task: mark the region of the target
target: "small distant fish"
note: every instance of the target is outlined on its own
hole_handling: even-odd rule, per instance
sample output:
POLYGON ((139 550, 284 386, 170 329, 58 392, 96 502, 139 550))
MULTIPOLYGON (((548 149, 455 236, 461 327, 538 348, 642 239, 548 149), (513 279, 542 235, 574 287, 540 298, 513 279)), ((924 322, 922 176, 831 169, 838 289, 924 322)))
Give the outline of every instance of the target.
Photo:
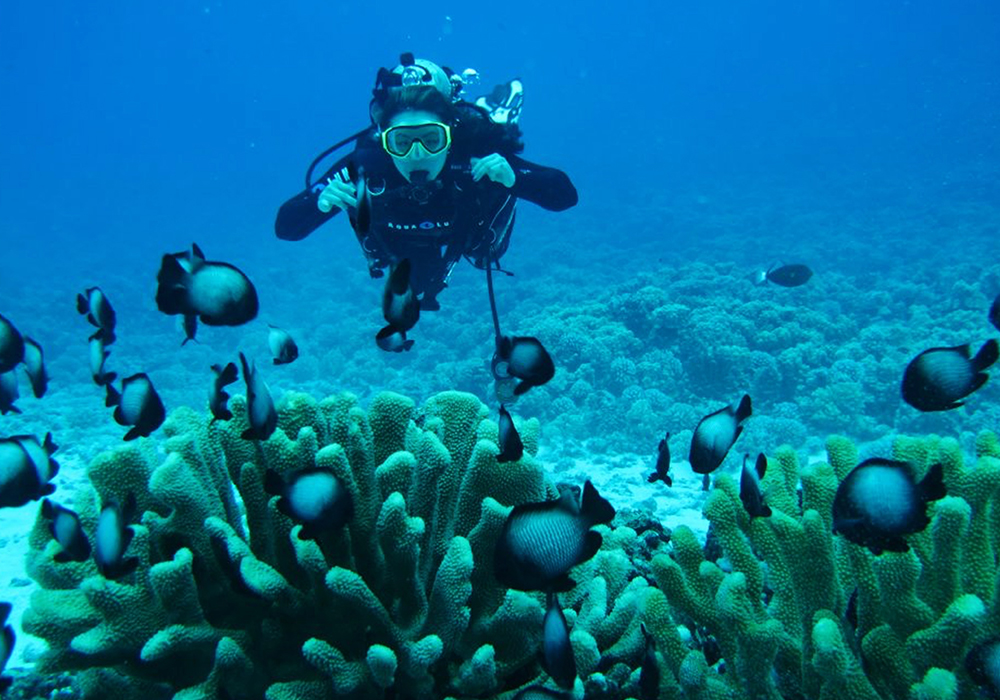
POLYGON ((494 570, 497 580, 506 587, 519 590, 564 592, 572 589, 575 583, 567 574, 571 568, 591 558, 601 546, 602 536, 589 528, 595 525, 610 522, 616 511, 609 502, 600 496, 591 482, 586 481, 581 499, 578 503, 575 494, 567 492, 558 500, 522 504, 514 507, 505 522, 494 551, 494 570))
POLYGON ((844 535, 849 541, 868 548, 876 555, 883 551, 904 552, 910 549, 903 536, 923 531, 930 522, 926 512, 929 502, 943 498, 946 494, 941 464, 935 464, 918 484, 914 478, 912 464, 878 458, 873 458, 864 461, 852 470, 838 487, 833 506, 833 531, 844 535))
POLYGON ((967 654, 965 660, 965 668, 971 680, 986 692, 986 697, 993 698, 1000 698, 1000 636, 993 636, 973 646, 967 654))
POLYGON ((514 696, 513 700, 570 700, 574 697, 570 692, 557 691, 543 686, 535 685, 523 689, 514 696))
POLYGON ((44 362, 44 354, 40 345, 29 337, 24 337, 25 347, 24 364, 35 398, 41 398, 46 393, 49 379, 44 362))
POLYGON ((984 344, 974 358, 970 356, 970 345, 931 348, 922 352, 910 362, 905 371, 902 382, 902 399, 921 412, 945 411, 962 406, 965 398, 983 386, 990 377, 984 372, 1000 358, 997 340, 991 339, 984 344))
POLYGON ((497 462, 502 463, 516 461, 521 459, 523 455, 523 444, 517 431, 512 418, 510 414, 501 403, 499 411, 499 438, 500 452, 497 457, 497 462))
POLYGON ((163 256, 157 279, 158 285, 156 296, 157 307, 162 312, 169 315, 197 316, 202 323, 211 326, 237 326, 248 322, 257 316, 259 305, 257 293, 253 284, 243 272, 231 264, 207 260, 198 245, 194 243, 191 250, 163 256))
POLYGON ((100 328, 89 338, 89 359, 90 369, 93 381, 99 386, 107 386, 116 378, 117 374, 113 372, 105 372, 104 365, 111 353, 106 348, 105 332, 100 328))
POLYGON ((507 375, 521 380, 512 392, 519 397, 533 387, 544 385, 554 376, 555 367, 551 357, 542 344, 537 338, 528 336, 500 336, 493 362, 493 374, 498 379, 503 377, 503 371, 507 375))
POLYGON ((269 324, 268 345, 273 357, 273 364, 278 365, 292 363, 299 355, 299 350, 294 340, 288 332, 282 329, 269 324))
POLYGON ((998 294, 991 306, 989 313, 989 319, 993 326, 999 330, 1000 330, 1000 294, 998 294))
POLYGON ((277 426, 278 417, 270 391, 263 379, 257 372, 253 364, 248 365, 245 355, 241 352, 239 356, 247 391, 248 415, 250 426, 242 434, 242 439, 253 439, 266 440, 272 435, 277 426))
POLYGON ((409 349, 406 345, 413 346, 406 338, 406 332, 412 329, 420 318, 420 303, 410 283, 411 265, 409 259, 404 259, 392 265, 384 287, 382 302, 383 316, 387 324, 376 336, 376 341, 380 348, 387 349, 383 344, 389 344, 388 340, 397 334, 399 338, 392 341, 392 349, 397 348, 409 349))
POLYGON ((41 516, 49 522, 49 530, 53 538, 63 549, 53 557, 56 562, 65 563, 72 561, 79 562, 87 561, 91 552, 91 545, 81 524, 77 513, 46 498, 42 501, 41 510, 41 516))
POLYGON ((772 514, 770 508, 764 503, 764 499, 761 482, 765 475, 767 467, 767 457, 762 452, 757 457, 754 470, 747 467, 748 454, 744 456, 740 482, 740 498, 746 511, 752 517, 768 517, 772 514))
POLYGON ((23 361, 25 349, 22 335, 9 320, 0 313, 0 374, 8 372, 12 370, 23 361))
POLYGON ((275 471, 269 468, 265 475, 265 491, 270 494, 280 496, 277 504, 278 510, 302 526, 298 539, 316 539, 320 534, 341 528, 354 517, 353 496, 346 486, 328 467, 308 467, 290 474, 286 481, 275 471))
POLYGON ((655 641, 643 622, 639 624, 645 641, 645 647, 640 670, 639 684, 641 700, 655 700, 659 697, 660 671, 656 656, 655 641))
POLYGON ((659 480, 664 482, 668 487, 672 486, 672 478, 668 475, 671 458, 669 444, 670 433, 668 431, 665 436, 660 442, 658 446, 657 459, 654 473, 650 474, 647 480, 650 484, 659 480))
POLYGON ((572 689, 577 675, 577 670, 572 646, 570 642, 568 625, 555 593, 548 591, 547 596, 547 608, 543 618, 542 661, 543 668, 556 684, 565 689, 572 689))
POLYGON ((40 444, 36 437, 28 435, 21 435, 0 439, 0 507, 17 507, 52 494, 56 487, 50 483, 59 471, 59 463, 51 457, 58 448, 53 442, 51 432, 45 436, 44 442, 40 444))
POLYGON ((100 573, 106 579, 117 580, 135 571, 139 562, 137 557, 125 558, 125 554, 134 536, 133 528, 128 525, 134 514, 136 503, 134 494, 130 492, 123 506, 116 501, 110 501, 104 504, 99 516, 95 533, 95 562, 100 573))
POLYGON ((15 371, 11 371, 0 374, 0 415, 6 415, 9 411, 19 415, 21 411, 14 403, 19 397, 19 393, 17 377, 15 371))
POLYGON ((164 423, 166 413, 162 401, 147 374, 139 373, 122 380, 122 389, 120 394, 111 383, 107 383, 105 406, 116 407, 113 415, 116 422, 120 425, 132 428, 122 437, 126 442, 141 437, 147 437, 164 423))
POLYGON ((85 290, 85 294, 78 294, 76 300, 77 310, 81 315, 85 315, 89 323, 98 329, 104 330, 105 345, 112 345, 115 340, 116 314, 110 302, 101 289, 95 286, 85 290))
POLYGON ((407 339, 405 333, 397 330, 391 326, 385 326, 376 334, 376 344, 380 349, 391 352, 398 352, 409 351, 413 346, 415 341, 412 339, 407 339))
POLYGON ((187 342, 192 341, 197 342, 196 336, 198 327, 198 317, 193 314, 185 314, 183 317, 183 326, 185 333, 185 339, 181 342, 182 348, 187 342))
POLYGON ((791 264, 789 265, 773 266, 766 271, 757 272, 753 280, 755 285, 759 286, 770 283, 785 287, 797 287, 806 284, 813 275, 812 271, 808 266, 801 264, 791 264))
MULTIPOLYGON (((12 655, 15 643, 15 633, 13 627, 7 623, 12 607, 11 603, 4 602, 0 604, 0 673, 3 672, 12 655)), ((5 676, 0 676, 0 694, 4 693, 12 685, 12 678, 5 676)))
POLYGON ((702 418, 693 433, 689 458, 693 471, 700 474, 709 474, 721 465, 731 447, 739 437, 743 429, 742 422, 752 415, 751 399, 749 395, 744 395, 738 403, 719 410, 702 418))
POLYGON ((228 408, 229 395, 224 388, 238 379, 238 371, 236 365, 230 361, 224 368, 217 364, 210 366, 215 376, 209 396, 209 406, 213 417, 212 422, 219 420, 226 421, 232 418, 232 413, 228 408))

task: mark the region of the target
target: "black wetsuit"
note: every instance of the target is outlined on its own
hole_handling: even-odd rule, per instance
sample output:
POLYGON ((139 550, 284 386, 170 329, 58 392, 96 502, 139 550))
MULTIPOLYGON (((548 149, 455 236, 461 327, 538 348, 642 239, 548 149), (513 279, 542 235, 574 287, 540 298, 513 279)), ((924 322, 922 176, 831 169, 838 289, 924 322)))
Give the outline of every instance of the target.
POLYGON ((312 188, 296 195, 281 206, 275 224, 276 235, 283 240, 301 240, 340 211, 336 207, 326 214, 318 209, 317 201, 329 178, 349 179, 348 173, 363 172, 371 199, 371 225, 368 234, 358 237, 373 276, 380 276, 380 270, 396 259, 409 258, 412 266, 411 283, 416 293, 427 292, 431 297, 443 288, 454 263, 464 255, 480 268, 484 265, 487 243, 491 243, 490 258, 495 261, 507 248, 516 199, 524 199, 552 211, 564 210, 577 204, 577 193, 569 178, 559 170, 533 164, 511 153, 502 153, 516 173, 515 185, 509 189, 484 177, 478 182, 472 181, 470 158, 489 155, 490 149, 473 147, 464 155, 453 148, 441 173, 435 180, 420 184, 410 184, 399 173, 370 130, 359 138, 354 151, 334 164, 312 188))

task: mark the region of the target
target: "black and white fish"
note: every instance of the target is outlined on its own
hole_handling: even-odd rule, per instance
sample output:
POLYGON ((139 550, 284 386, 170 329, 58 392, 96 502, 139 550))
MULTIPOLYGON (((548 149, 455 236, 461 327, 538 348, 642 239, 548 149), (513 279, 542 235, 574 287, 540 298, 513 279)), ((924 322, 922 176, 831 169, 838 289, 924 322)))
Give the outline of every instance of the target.
POLYGON ((277 503, 278 510, 302 526, 299 535, 300 539, 314 539, 322 533, 339 529, 354 517, 354 506, 352 494, 341 480, 327 467, 308 467, 290 474, 286 481, 275 470, 267 469, 264 486, 267 493, 280 497, 277 503))
POLYGON ((996 338, 985 343, 974 357, 970 357, 971 352, 968 344, 952 347, 936 347, 923 351, 910 362, 904 373, 901 390, 904 401, 922 412, 928 412, 949 410, 963 405, 965 398, 983 386, 990 377, 985 371, 995 363, 1000 355, 996 338))
POLYGON ((210 326, 237 326, 248 322, 257 316, 259 305, 257 293, 253 284, 243 272, 231 264, 207 260, 198 245, 194 243, 191 250, 163 256, 157 279, 158 283, 156 301, 159 311, 169 315, 195 315, 203 323, 210 326))
POLYGON ((993 636, 973 646, 967 654, 965 660, 965 668, 971 680, 985 692, 985 697, 995 699, 1000 698, 1000 636, 993 636))
POLYGON ((532 387, 544 385, 554 376, 555 367, 551 357, 542 344, 537 338, 528 336, 501 336, 498 340, 493 362, 493 373, 495 378, 502 378, 504 374, 521 380, 513 390, 515 396, 522 395, 532 387))
POLYGON ((750 517, 768 517, 772 514, 770 507, 765 504, 761 481, 765 477, 767 466, 767 457, 761 452, 757 457, 754 469, 748 468, 747 463, 748 454, 744 456, 740 482, 740 498, 743 505, 750 517))
POLYGON ((273 364, 278 365, 292 363, 299 355, 299 350, 293 338, 287 331, 269 324, 268 345, 273 357, 273 364))
POLYGON ((40 345, 29 337, 24 337, 25 351, 23 363, 32 387, 33 395, 37 398, 41 398, 46 393, 49 379, 44 362, 44 354, 40 345))
POLYGON ((134 536, 134 532, 129 523, 134 514, 136 503, 134 494, 130 492, 123 506, 113 500, 105 503, 100 512, 95 532, 95 544, 94 557, 98 570, 104 578, 114 580, 121 578, 135 571, 139 562, 137 557, 126 558, 125 554, 134 536))
POLYGON ((668 487, 672 485, 672 479, 669 475, 669 471, 671 458, 669 446, 670 433, 668 431, 664 438, 659 442, 654 473, 650 474, 647 479, 650 484, 659 480, 664 482, 668 487))
POLYGON ((523 455, 523 444, 517 431, 511 416, 502 403, 499 412, 498 434, 500 451, 497 457, 499 463, 518 461, 523 455))
POLYGON ((998 330, 1000 330, 1000 294, 998 294, 991 306, 989 313, 989 319, 993 326, 998 330))
POLYGON ((217 364, 211 366, 211 370, 215 374, 211 391, 209 393, 209 406, 213 417, 212 422, 219 420, 227 421, 232 418, 232 413, 228 408, 229 395, 224 388, 238 379, 238 371, 235 363, 230 362, 224 368, 217 364))
POLYGON ((655 641, 643 622, 639 624, 645 641, 643 659, 641 663, 639 680, 640 700, 655 700, 659 699, 660 671, 656 656, 655 641))
POLYGON ((548 591, 547 596, 547 605, 543 620, 542 651, 542 666, 555 683, 565 689, 572 689, 577 675, 575 659, 569 636, 569 628, 555 592, 548 591))
POLYGON ((709 474, 721 465, 730 449, 739 437, 743 429, 742 422, 752 415, 751 399, 749 395, 744 395, 738 403, 723 408, 702 418, 696 428, 692 437, 689 459, 693 471, 700 474, 709 474))
POLYGON ((579 503, 574 493, 567 491, 557 500, 516 505, 506 519, 494 551, 494 570, 497 580, 506 587, 521 590, 564 592, 570 590, 576 583, 567 575, 571 568, 591 558, 601 546, 602 536, 589 528, 595 525, 610 522, 616 511, 609 502, 600 496, 591 482, 586 481, 579 503))
POLYGON ((397 330, 391 326, 385 326, 376 335, 376 344, 380 349, 391 352, 399 352, 408 351, 414 346, 414 339, 407 339, 405 333, 397 330))
POLYGON ((112 372, 106 372, 104 366, 106 361, 110 355, 110 351, 106 350, 106 344, 105 333, 103 329, 99 329, 89 337, 89 361, 90 369, 93 381, 99 386, 107 386, 117 377, 116 373, 112 372))
POLYGON ((0 415, 6 415, 9 411, 20 415, 21 411, 14 403, 19 397, 19 393, 17 377, 15 371, 11 371, 0 374, 0 415))
MULTIPOLYGON (((3 672, 12 655, 15 643, 15 633, 13 627, 7 623, 12 607, 11 603, 4 602, 0 604, 0 673, 3 672)), ((0 693, 4 693, 12 685, 12 678, 0 675, 0 693)))
POLYGON ((253 439, 266 440, 272 435, 277 426, 278 417, 270 391, 263 379, 257 372, 254 364, 248 364, 244 354, 239 353, 240 359, 247 392, 248 418, 251 426, 242 433, 242 439, 253 439))
POLYGON ((185 339, 181 342, 182 348, 187 342, 191 341, 198 342, 196 337, 198 326, 198 317, 193 314, 185 314, 183 317, 183 328, 185 332, 185 339))
POLYGON ((844 535, 849 541, 868 548, 876 555, 883 551, 904 552, 910 549, 903 536, 923 531, 930 522, 926 510, 929 502, 943 498, 946 494, 941 464, 934 464, 919 483, 915 480, 912 464, 878 458, 871 458, 856 466, 839 485, 833 505, 833 531, 844 535))
POLYGON ((56 490, 51 481, 59 472, 59 463, 51 457, 58 448, 53 442, 51 433, 45 435, 44 443, 40 443, 36 437, 28 435, 21 435, 0 439, 0 507, 17 507, 50 495, 56 490))
POLYGON ((89 558, 91 551, 91 546, 88 538, 82 527, 77 513, 46 498, 41 503, 41 516, 48 521, 49 530, 54 540, 59 544, 62 550, 53 557, 56 562, 64 563, 72 561, 79 562, 85 561, 89 558))
POLYGON ((514 696, 513 700, 571 700, 574 696, 568 692, 558 691, 539 685, 534 685, 523 689, 514 696))
POLYGON ((129 441, 140 437, 147 437, 165 421, 166 413, 162 401, 147 374, 139 373, 122 380, 122 389, 120 394, 111 383, 107 383, 105 406, 110 407, 115 406, 114 419, 120 425, 131 428, 122 439, 129 441))
POLYGON ((758 286, 770 283, 785 287, 797 287, 806 284, 813 275, 812 269, 803 264, 788 264, 790 265, 773 266, 766 271, 760 271, 754 274, 753 283, 758 286))
POLYGON ((420 303, 410 283, 411 265, 409 259, 404 259, 392 265, 383 290, 382 306, 383 316, 387 324, 376 337, 379 347, 385 349, 379 342, 380 338, 384 340, 396 333, 400 334, 402 345, 407 344, 406 332, 413 328, 419 319, 420 313, 420 303))
POLYGON ((8 372, 12 370, 23 361, 25 349, 22 335, 9 320, 0 313, 0 374, 8 372))
POLYGON ((112 345, 115 340, 116 314, 110 302, 101 289, 95 286, 85 290, 84 294, 77 294, 76 305, 78 313, 85 315, 89 323, 98 329, 104 331, 105 345, 112 345))

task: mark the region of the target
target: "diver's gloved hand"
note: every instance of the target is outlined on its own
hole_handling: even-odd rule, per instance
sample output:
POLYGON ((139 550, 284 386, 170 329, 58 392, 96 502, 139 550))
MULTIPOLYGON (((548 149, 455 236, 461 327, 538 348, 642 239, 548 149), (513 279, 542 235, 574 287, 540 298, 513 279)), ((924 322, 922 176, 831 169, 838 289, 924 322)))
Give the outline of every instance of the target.
POLYGON ((351 182, 343 178, 338 172, 334 177, 328 179, 328 183, 318 196, 317 205, 319 210, 325 213, 329 212, 335 207, 342 210, 352 207, 357 207, 356 186, 351 182))
POLYGON ((471 158, 470 162, 472 166, 471 174, 474 181, 479 181, 484 175, 492 181, 510 188, 514 185, 516 177, 513 169, 507 160, 497 152, 481 158, 471 158))

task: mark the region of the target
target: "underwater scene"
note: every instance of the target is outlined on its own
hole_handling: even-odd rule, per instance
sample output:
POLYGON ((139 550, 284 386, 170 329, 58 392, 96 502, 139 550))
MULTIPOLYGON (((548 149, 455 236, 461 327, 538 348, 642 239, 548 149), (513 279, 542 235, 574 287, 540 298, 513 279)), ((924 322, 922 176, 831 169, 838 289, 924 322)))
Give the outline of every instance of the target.
POLYGON ((1000 5, 983 0, 546 3, 232 3, 225 0, 81 3, 0 3, 0 694, 4 699, 241 700, 968 700, 1000 697, 1000 377, 1000 245, 1000 5))

